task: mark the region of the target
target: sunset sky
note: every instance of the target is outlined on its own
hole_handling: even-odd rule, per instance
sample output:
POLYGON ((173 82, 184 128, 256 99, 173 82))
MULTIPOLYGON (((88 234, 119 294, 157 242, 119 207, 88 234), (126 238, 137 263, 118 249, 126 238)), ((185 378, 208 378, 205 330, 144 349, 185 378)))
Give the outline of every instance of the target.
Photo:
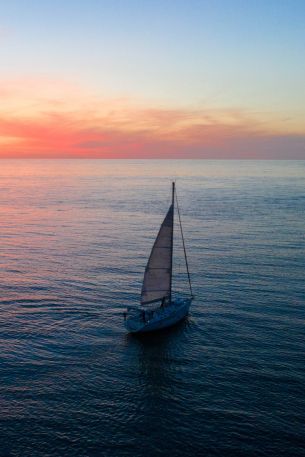
POLYGON ((140 0, 36 0, 10 0, 1 4, 0 11, 0 98, 0 158, 30 157, 131 158, 231 158, 305 159, 305 0, 257 0, 252 2, 243 0, 140 0))

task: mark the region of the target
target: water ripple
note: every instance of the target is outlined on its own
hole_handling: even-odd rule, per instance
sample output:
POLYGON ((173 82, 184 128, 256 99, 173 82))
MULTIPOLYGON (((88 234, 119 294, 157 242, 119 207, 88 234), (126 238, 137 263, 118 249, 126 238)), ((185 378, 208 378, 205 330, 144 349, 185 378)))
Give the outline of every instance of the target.
MULTIPOLYGON (((1 456, 9 457, 180 456, 273 457, 305 455, 305 440, 303 422, 305 373, 303 360, 304 332, 304 219, 303 214, 305 170, 303 162, 178 162, 138 161, 71 161, 63 162, 3 161, 0 176, 1 243, 0 358, 1 456), (129 336, 124 330, 122 313, 126 306, 138 302, 143 272, 151 244, 169 201, 168 176, 178 175, 179 192, 196 299, 187 320, 158 334, 129 336)), ((174 288, 184 290, 186 283, 181 248, 176 244, 174 288)))

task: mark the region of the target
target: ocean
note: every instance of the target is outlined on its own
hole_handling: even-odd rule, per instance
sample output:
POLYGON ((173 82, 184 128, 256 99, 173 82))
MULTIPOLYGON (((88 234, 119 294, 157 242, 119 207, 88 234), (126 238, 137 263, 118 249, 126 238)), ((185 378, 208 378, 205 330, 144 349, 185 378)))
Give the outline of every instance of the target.
MULTIPOLYGON (((305 456, 305 361, 304 357, 305 253, 304 225, 305 219, 305 161, 111 160, 1 160, 0 165, 0 402, 0 457, 153 457, 157 456, 282 457, 305 456), (127 334, 123 324, 123 313, 127 306, 139 303, 143 273, 153 242, 169 205, 172 180, 176 180, 177 190, 195 298, 188 319, 164 332, 138 337, 127 334)), ((174 290, 186 293, 187 286, 179 235, 175 232, 174 290)))

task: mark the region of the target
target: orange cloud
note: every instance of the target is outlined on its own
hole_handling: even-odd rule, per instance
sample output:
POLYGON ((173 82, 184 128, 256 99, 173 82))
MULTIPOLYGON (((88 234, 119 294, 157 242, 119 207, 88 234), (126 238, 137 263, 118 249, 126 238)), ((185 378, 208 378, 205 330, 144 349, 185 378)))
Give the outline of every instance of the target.
POLYGON ((0 157, 32 157, 137 158, 153 157, 169 158, 173 157, 198 158, 283 158, 285 145, 287 158, 305 158, 305 128, 286 119, 280 119, 270 115, 251 115, 236 109, 185 109, 154 107, 147 107, 142 103, 132 103, 125 99, 110 100, 104 97, 93 97, 77 86, 45 79, 20 82, 3 83, 0 87, 0 157))

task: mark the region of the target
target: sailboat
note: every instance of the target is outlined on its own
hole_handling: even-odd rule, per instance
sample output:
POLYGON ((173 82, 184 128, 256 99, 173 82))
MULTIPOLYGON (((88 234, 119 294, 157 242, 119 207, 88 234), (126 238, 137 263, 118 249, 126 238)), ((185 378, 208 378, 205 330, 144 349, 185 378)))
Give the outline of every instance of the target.
POLYGON ((155 241, 145 270, 141 294, 141 306, 129 306, 124 314, 125 326, 129 332, 133 333, 150 332, 166 328, 175 324, 184 318, 188 313, 193 297, 191 282, 180 215, 178 201, 174 181, 172 184, 172 201, 167 213, 162 223, 158 234, 155 241), (173 297, 172 287, 173 265, 174 211, 175 213, 175 199, 177 204, 177 209, 187 274, 189 287, 189 296, 186 297, 178 296, 173 297))

